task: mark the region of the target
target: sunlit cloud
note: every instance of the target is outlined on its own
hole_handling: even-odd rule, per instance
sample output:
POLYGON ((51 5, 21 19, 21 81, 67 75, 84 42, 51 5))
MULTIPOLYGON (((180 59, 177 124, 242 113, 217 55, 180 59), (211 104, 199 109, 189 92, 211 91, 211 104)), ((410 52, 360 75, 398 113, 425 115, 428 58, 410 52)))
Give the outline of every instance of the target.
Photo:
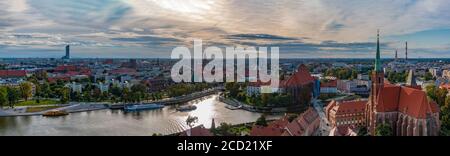
POLYGON ((204 39, 204 45, 229 46, 280 46, 282 56, 295 57, 371 57, 373 53, 373 44, 376 30, 381 28, 383 48, 387 53, 401 48, 407 39, 411 42, 411 56, 424 57, 441 56, 449 51, 450 39, 444 39, 422 32, 432 32, 450 35, 450 2, 446 0, 405 0, 399 1, 385 0, 372 1, 368 0, 211 0, 52 0, 1 0, 0 5, 0 57, 7 57, 9 53, 19 53, 18 47, 30 51, 36 51, 36 55, 46 55, 44 48, 50 51, 61 50, 64 44, 74 44, 74 56, 86 57, 94 53, 96 57, 125 56, 121 54, 132 50, 143 57, 169 57, 172 47, 192 44, 193 39, 204 39))

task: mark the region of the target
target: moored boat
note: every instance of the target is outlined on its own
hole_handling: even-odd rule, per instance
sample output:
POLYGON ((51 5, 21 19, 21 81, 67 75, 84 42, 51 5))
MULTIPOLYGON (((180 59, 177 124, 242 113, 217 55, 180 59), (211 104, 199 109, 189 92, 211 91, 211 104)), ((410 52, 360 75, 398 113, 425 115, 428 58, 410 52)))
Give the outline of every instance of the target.
POLYGON ((134 111, 147 110, 160 109, 164 107, 164 105, 158 104, 136 104, 134 105, 128 105, 124 107, 124 110, 129 111, 134 111))
POLYGON ((178 111, 189 111, 197 109, 198 108, 194 105, 188 105, 184 106, 181 106, 175 109, 178 111))
POLYGON ((69 113, 65 111, 61 110, 52 110, 50 111, 49 111, 43 114, 43 116, 49 117, 53 117, 64 116, 69 115, 69 113))

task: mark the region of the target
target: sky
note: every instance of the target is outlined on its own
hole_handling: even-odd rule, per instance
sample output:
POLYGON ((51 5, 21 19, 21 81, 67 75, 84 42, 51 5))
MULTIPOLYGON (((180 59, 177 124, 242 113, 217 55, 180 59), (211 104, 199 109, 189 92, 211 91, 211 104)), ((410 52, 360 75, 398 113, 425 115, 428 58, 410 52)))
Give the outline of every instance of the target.
POLYGON ((369 58, 374 57, 377 28, 381 31, 382 58, 393 58, 396 49, 399 53, 399 57, 404 57, 404 44, 408 40, 410 58, 450 58, 450 1, 445 0, 284 0, 0 0, 0 58, 21 57, 63 57, 65 45, 71 45, 71 56, 81 58, 144 58, 169 57, 173 48, 179 46, 192 46, 194 39, 202 39, 204 47, 208 46, 279 47, 281 57, 290 58, 369 58))

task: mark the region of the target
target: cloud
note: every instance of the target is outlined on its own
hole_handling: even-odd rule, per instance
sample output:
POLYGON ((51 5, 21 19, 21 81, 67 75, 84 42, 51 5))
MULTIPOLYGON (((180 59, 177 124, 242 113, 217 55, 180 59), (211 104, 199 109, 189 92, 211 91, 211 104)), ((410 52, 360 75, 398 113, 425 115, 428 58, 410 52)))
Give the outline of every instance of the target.
MULTIPOLYGON (((87 51, 94 51, 105 50, 105 55, 118 55, 122 48, 150 52, 157 51, 158 56, 170 56, 170 47, 177 45, 184 45, 191 46, 193 39, 204 39, 204 45, 229 46, 241 45, 252 46, 264 45, 269 46, 280 46, 284 54, 309 55, 320 57, 364 56, 369 57, 374 49, 375 35, 376 29, 381 29, 383 48, 389 51, 399 46, 396 42, 402 42, 408 38, 404 36, 430 30, 436 30, 450 27, 450 0, 404 0, 400 1, 386 0, 380 0, 376 2, 368 0, 240 0, 97 0, 1 0, 0 5, 0 35, 8 37, 0 37, 0 46, 26 47, 30 50, 59 48, 65 44, 71 44, 78 46, 87 51), (161 52, 163 48, 167 53, 161 52), (383 40, 385 36, 388 40, 383 40)), ((434 50, 438 53, 443 50, 437 48, 450 43, 449 39, 438 42, 430 42, 433 46, 421 45, 417 43, 415 48, 430 52, 417 55, 431 56, 434 50)))

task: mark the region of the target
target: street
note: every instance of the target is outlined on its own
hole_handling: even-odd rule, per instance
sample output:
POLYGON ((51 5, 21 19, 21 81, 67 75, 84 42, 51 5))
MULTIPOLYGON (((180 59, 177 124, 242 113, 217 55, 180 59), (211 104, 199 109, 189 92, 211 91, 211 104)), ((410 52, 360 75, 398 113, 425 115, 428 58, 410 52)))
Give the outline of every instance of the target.
POLYGON ((320 117, 320 126, 319 133, 317 133, 321 136, 328 136, 331 130, 330 124, 329 124, 325 114, 324 109, 322 102, 321 102, 317 100, 313 100, 312 102, 315 109, 318 113, 320 117))

